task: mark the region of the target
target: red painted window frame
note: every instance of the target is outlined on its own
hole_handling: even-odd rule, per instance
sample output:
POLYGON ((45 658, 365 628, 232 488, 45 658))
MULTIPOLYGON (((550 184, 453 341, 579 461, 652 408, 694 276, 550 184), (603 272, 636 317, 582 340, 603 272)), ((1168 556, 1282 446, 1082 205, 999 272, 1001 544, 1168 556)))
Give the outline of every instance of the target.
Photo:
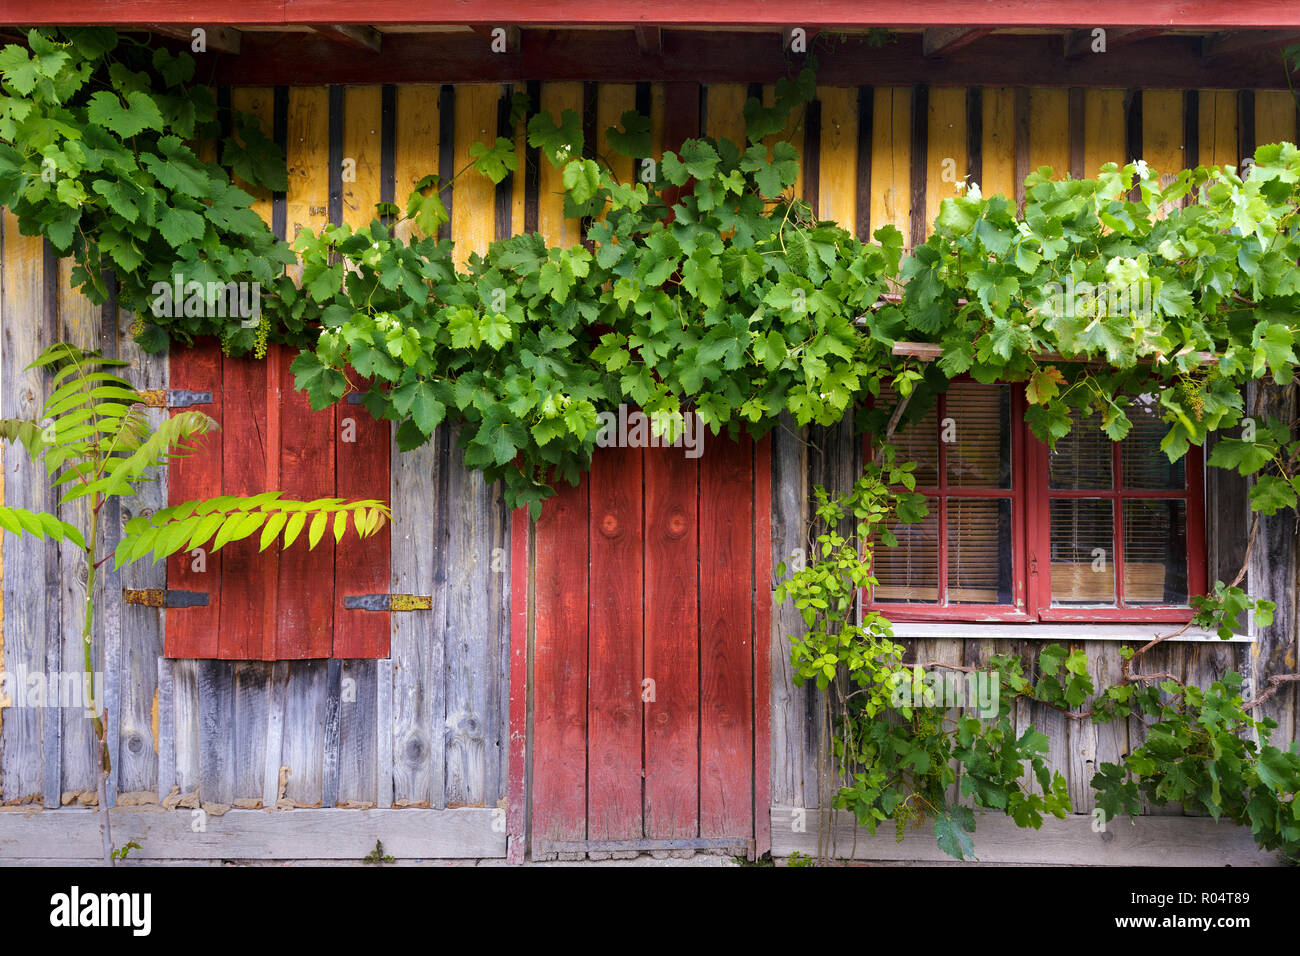
MULTIPOLYGON (((1022 388, 1016 383, 992 383, 1010 388, 1011 446, 1011 488, 1005 489, 947 488, 945 444, 938 440, 937 486, 917 486, 916 492, 940 498, 937 556, 940 593, 946 594, 947 549, 946 499, 962 497, 981 498, 1006 498, 1011 501, 1013 605, 928 605, 870 601, 869 589, 864 589, 864 610, 877 611, 898 624, 944 621, 968 623, 1107 623, 1184 622, 1192 620, 1194 609, 1181 605, 1151 605, 1106 607, 1052 606, 1050 588, 1050 504, 1052 497, 1105 497, 1123 499, 1177 498, 1186 501, 1187 567, 1189 596, 1205 593, 1208 578, 1205 538, 1205 499, 1202 449, 1192 445, 1185 457, 1185 490, 1118 490, 1121 479, 1119 443, 1113 444, 1112 490, 1073 493, 1049 492, 1048 484, 1049 447, 1034 436, 1024 418, 1028 406, 1022 388)), ((1122 600, 1123 551, 1122 507, 1113 527, 1117 602, 1122 600)), ((871 435, 864 437, 864 456, 871 456, 871 435)), ((942 421, 946 394, 939 396, 938 419, 942 421)), ((967 375, 954 381, 977 384, 967 375)))

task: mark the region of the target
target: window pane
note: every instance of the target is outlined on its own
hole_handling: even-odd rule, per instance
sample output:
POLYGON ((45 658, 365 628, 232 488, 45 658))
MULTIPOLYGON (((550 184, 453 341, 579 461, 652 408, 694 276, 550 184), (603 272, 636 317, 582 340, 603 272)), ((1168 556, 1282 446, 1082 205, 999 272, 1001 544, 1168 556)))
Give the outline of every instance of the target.
POLYGON ((1123 486, 1127 488, 1148 489, 1180 489, 1185 487, 1184 459, 1171 463, 1159 446, 1169 427, 1162 419, 1158 399, 1152 395, 1142 395, 1126 411, 1133 426, 1121 445, 1121 466, 1123 486))
POLYGON ((1116 599, 1113 557, 1113 506, 1109 499, 1057 499, 1050 502, 1051 578, 1052 601, 1056 604, 1114 604, 1116 599))
POLYGON ((1011 507, 1008 499, 983 500, 950 498, 947 503, 948 603, 1012 604, 1011 507))
POLYGON ((898 522, 891 529, 899 541, 898 547, 878 546, 874 556, 874 572, 878 582, 874 592, 875 602, 938 603, 938 499, 927 498, 926 503, 929 513, 921 522, 909 524, 898 522))
POLYGON ((1101 429, 1101 415, 1094 413, 1083 419, 1076 410, 1071 414, 1072 426, 1070 433, 1058 441, 1050 456, 1049 469, 1050 487, 1054 489, 1108 489, 1112 487, 1112 441, 1101 429))
MULTIPOLYGON (((893 443, 896 447, 896 461, 901 464, 910 461, 917 463, 914 473, 917 486, 934 488, 938 486, 938 418, 936 401, 922 419, 906 427, 900 425, 895 433, 893 443)), ((896 403, 898 398, 882 390, 882 400, 888 401, 892 408, 896 403)))
POLYGON ((1186 521, 1186 502, 1178 499, 1156 500, 1127 500, 1123 502, 1124 542, 1124 598, 1126 604, 1188 604, 1186 521))
POLYGON ((961 487, 1009 488, 1011 484, 1010 425, 1010 392, 1007 386, 988 386, 971 383, 952 384, 947 393, 945 419, 952 419, 941 423, 940 440, 950 439, 946 445, 947 480, 951 485, 961 487))

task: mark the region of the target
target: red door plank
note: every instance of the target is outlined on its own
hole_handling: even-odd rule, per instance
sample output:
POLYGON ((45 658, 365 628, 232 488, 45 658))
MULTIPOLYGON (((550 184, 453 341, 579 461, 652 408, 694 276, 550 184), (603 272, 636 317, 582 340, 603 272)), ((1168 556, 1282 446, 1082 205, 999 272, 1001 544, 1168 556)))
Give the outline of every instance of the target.
POLYGON ((586 840, 586 771, 588 560, 588 481, 576 487, 557 483, 557 495, 547 500, 536 524, 535 587, 533 787, 532 791, 533 845, 552 840, 586 840))
POLYGON ((769 434, 755 444, 754 463, 754 592, 755 612, 753 646, 755 700, 754 713, 754 818, 756 843, 755 856, 760 857, 771 850, 770 779, 771 753, 771 625, 773 606, 772 579, 771 500, 771 438, 769 434))
MULTIPOLYGON (((354 527, 350 527, 342 543, 336 546, 333 656, 337 658, 383 658, 388 656, 391 632, 390 612, 344 608, 344 596, 390 592, 391 582, 390 559, 390 527, 386 521, 381 531, 361 542, 356 536, 354 527)), ((335 406, 336 464, 336 496, 348 499, 376 499, 387 502, 390 498, 390 426, 387 421, 375 419, 363 405, 344 402, 335 406)))
MULTIPOLYGON (((224 358, 222 369, 224 408, 222 438, 223 472, 222 493, 229 495, 253 495, 266 491, 267 449, 270 445, 266 396, 267 364, 250 356, 242 358, 224 358)), ((258 551, 258 536, 224 546, 221 569, 223 585, 221 607, 219 656, 224 659, 256 659, 262 656, 266 575, 258 551)))
POLYGON ((642 834, 642 710, 641 703, 642 657, 642 450, 638 448, 614 448, 597 450, 589 477, 590 511, 590 587, 588 677, 588 831, 590 840, 639 839, 642 834))
POLYGON ((699 709, 698 574, 698 460, 686 458, 681 448, 651 449, 645 456, 645 676, 654 681, 654 700, 645 702, 645 836, 652 839, 691 837, 698 835, 699 709))
MULTIPOLYGON (((167 657, 190 658, 218 657, 219 619, 222 594, 222 552, 206 553, 198 560, 187 551, 178 552, 167 559, 167 585, 169 589, 201 592, 209 595, 208 605, 173 609, 165 615, 165 653, 167 657)), ((168 504, 174 504, 220 495, 222 480, 222 433, 217 431, 197 440, 194 453, 175 459, 168 468, 168 504)), ((194 408, 212 417, 220 425, 222 421, 222 352, 214 340, 204 340, 191 349, 174 349, 169 356, 169 388, 212 393, 213 403, 194 408)))
MULTIPOLYGON (((279 555, 276 651, 276 659, 300 659, 327 658, 331 656, 333 619, 334 543, 331 518, 324 537, 313 551, 306 548, 311 522, 309 518, 297 541, 279 555)), ((280 361, 281 388, 279 484, 286 497, 307 500, 335 496, 335 419, 333 408, 313 412, 305 393, 295 390, 289 361, 280 361)))
POLYGON ((720 436, 707 443, 700 464, 700 816, 700 836, 708 839, 752 835, 753 687, 752 680, 753 558, 752 442, 746 435, 737 443, 720 436))

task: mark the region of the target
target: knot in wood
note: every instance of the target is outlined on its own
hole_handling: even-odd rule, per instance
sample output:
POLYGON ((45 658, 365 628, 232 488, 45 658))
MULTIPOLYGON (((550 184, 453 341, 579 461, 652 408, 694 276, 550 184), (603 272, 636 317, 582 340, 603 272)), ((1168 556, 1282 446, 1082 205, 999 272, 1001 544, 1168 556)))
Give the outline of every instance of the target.
POLYGON ((620 524, 617 516, 612 513, 607 512, 602 518, 600 527, 603 535, 611 538, 617 536, 620 532, 620 524))

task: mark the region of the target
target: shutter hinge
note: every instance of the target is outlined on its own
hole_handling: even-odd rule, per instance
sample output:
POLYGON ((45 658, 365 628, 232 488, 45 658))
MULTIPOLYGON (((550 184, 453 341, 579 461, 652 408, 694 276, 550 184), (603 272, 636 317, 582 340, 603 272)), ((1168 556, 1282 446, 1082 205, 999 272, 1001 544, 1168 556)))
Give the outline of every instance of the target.
POLYGON ((152 607, 180 608, 209 605, 209 593, 180 590, 146 589, 141 590, 125 589, 123 591, 126 603, 131 604, 152 607))
POLYGON ((154 389, 140 392, 144 405, 151 407, 183 408, 197 405, 212 404, 213 400, 213 392, 195 392, 183 389, 173 390, 154 389))
POLYGON ((421 595, 376 593, 361 595, 345 595, 344 600, 344 609, 355 609, 371 611, 401 611, 430 610, 432 606, 431 596, 421 595))

